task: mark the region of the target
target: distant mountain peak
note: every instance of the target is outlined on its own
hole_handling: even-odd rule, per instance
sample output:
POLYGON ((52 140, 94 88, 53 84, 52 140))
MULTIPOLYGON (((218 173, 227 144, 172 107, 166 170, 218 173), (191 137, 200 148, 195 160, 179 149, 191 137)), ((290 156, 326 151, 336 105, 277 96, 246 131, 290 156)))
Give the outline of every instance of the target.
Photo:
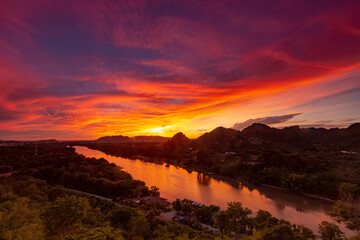
POLYGON ((228 128, 221 126, 219 127, 218 127, 209 132, 209 133, 222 134, 227 133, 231 133, 240 132, 240 131, 233 128, 228 128))
POLYGON ((182 140, 188 141, 190 140, 184 133, 180 132, 176 133, 171 139, 171 141, 180 141, 178 140, 184 141, 182 140))
POLYGON ((298 125, 294 125, 294 126, 285 127, 284 129, 289 129, 296 130, 300 130, 300 127, 298 125))
POLYGON ((218 134, 226 132, 231 129, 227 128, 226 128, 222 126, 220 126, 216 128, 209 132, 212 133, 217 133, 218 134))
POLYGON ((99 142, 119 142, 130 141, 130 138, 126 136, 120 135, 116 135, 114 136, 109 136, 101 137, 95 141, 99 142))
POLYGON ((222 126, 220 126, 212 130, 214 131, 218 130, 216 131, 222 130, 229 129, 222 126))
POLYGON ((185 134, 181 132, 176 133, 173 137, 178 136, 185 136, 185 134))
POLYGON ((95 141, 97 142, 112 143, 131 142, 164 142, 168 140, 168 138, 167 137, 157 136, 139 136, 131 137, 120 135, 117 135, 113 136, 108 136, 100 137, 100 138, 95 141))
POLYGON ((265 124, 261 123, 253 123, 252 125, 247 128, 256 127, 271 128, 271 127, 265 124))
POLYGON ((360 130, 360 123, 355 123, 351 125, 346 129, 351 130, 360 130))
POLYGON ((267 125, 260 123, 254 123, 250 126, 249 126, 242 130, 242 132, 258 131, 265 131, 270 129, 272 128, 267 125))
POLYGON ((187 148, 191 141, 190 139, 185 136, 186 135, 181 132, 177 132, 166 144, 167 146, 167 150, 179 152, 180 151, 182 151, 187 148))

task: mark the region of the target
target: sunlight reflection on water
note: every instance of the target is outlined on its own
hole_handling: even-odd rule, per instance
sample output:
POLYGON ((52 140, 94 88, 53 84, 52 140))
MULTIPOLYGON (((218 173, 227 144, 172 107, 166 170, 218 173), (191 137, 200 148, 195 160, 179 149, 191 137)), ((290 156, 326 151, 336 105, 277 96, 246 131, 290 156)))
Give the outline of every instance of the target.
MULTIPOLYGON (((318 230, 318 224, 322 221, 334 222, 327 213, 331 210, 331 205, 322 201, 293 194, 276 189, 265 187, 250 188, 240 183, 236 188, 232 184, 195 172, 190 173, 186 170, 171 165, 167 167, 163 165, 137 160, 132 160, 108 155, 100 151, 94 150, 79 146, 75 146, 77 153, 82 154, 87 157, 104 158, 110 162, 120 166, 132 175, 134 179, 138 179, 144 181, 147 186, 156 186, 160 188, 161 196, 171 201, 177 198, 181 199, 185 198, 208 205, 212 204, 217 205, 224 209, 229 201, 238 201, 255 212, 261 209, 269 211, 275 217, 284 219, 296 224, 301 224, 312 229, 316 234, 318 230)), ((351 236, 352 232, 341 225, 341 229, 345 232, 347 236, 351 236)))

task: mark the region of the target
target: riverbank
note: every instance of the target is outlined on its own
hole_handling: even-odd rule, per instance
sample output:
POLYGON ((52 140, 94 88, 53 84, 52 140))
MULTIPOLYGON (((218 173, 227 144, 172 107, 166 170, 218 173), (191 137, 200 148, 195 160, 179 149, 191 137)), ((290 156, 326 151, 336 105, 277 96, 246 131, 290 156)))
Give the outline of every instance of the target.
MULTIPOLYGON (((272 214, 274 217, 287 220, 294 224, 302 224, 316 232, 318 231, 318 226, 322 221, 326 221, 335 223, 328 214, 332 206, 328 202, 304 196, 279 189, 267 187, 265 186, 239 183, 239 179, 228 178, 214 174, 210 175, 206 175, 207 172, 200 173, 193 171, 196 169, 183 168, 178 165, 174 165, 158 164, 138 159, 131 159, 113 156, 100 151, 91 149, 86 147, 76 146, 75 149, 78 154, 82 154, 87 157, 99 159, 104 158, 109 162, 122 167, 122 169, 132 175, 134 179, 138 179, 144 181, 149 186, 156 186, 160 189, 161 197, 165 198, 172 202, 178 199, 190 199, 194 201, 203 203, 208 206, 213 204, 219 206, 224 211, 227 207, 228 202, 240 202, 255 213, 261 210, 265 210, 272 214)), ((340 224, 342 231, 346 232, 349 237, 353 233, 340 224)))
MULTIPOLYGON (((328 198, 320 196, 309 194, 301 193, 303 194, 297 194, 299 195, 315 199, 324 201, 329 203, 332 204, 336 203, 337 200, 335 200, 328 198)), ((292 192, 284 188, 279 187, 266 184, 261 184, 261 186, 262 186, 275 189, 281 190, 287 192, 289 192, 293 193, 292 192)))
MULTIPOLYGON (((190 173, 194 171, 195 172, 209 176, 216 180, 224 181, 230 184, 235 187, 239 187, 240 183, 250 188, 255 188, 258 186, 262 186, 287 192, 301 196, 305 197, 319 200, 324 201, 333 205, 338 199, 334 199, 327 196, 305 193, 301 193, 292 191, 288 189, 268 184, 260 183, 253 184, 252 182, 257 179, 250 179, 246 177, 240 177, 234 178, 222 175, 215 173, 210 173, 206 168, 199 166, 195 165, 191 166, 183 164, 181 160, 179 164, 175 161, 170 161, 167 159, 159 159, 161 158, 154 159, 141 155, 135 155, 130 157, 125 157, 131 160, 140 160, 145 162, 149 162, 162 165, 167 164, 184 169, 190 173)), ((110 156, 118 157, 122 157, 121 155, 104 152, 106 154, 110 156)), ((89 146, 83 145, 84 146, 97 151, 104 151, 89 146)))

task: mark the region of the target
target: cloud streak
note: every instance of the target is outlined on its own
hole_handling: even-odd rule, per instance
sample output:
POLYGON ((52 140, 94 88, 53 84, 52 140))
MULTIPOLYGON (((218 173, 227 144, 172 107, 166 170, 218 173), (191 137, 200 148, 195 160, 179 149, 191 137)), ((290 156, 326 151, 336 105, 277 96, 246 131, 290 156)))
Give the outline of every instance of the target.
POLYGON ((241 130, 255 123, 259 123, 269 125, 282 123, 286 122, 291 119, 301 114, 302 113, 296 113, 292 114, 289 114, 277 116, 270 116, 259 118, 253 119, 249 119, 243 122, 235 123, 232 128, 237 130, 241 130))
MULTIPOLYGON (((198 129, 210 129, 220 125, 232 126, 234 119, 245 119, 260 116, 279 116, 285 112, 303 112, 302 117, 308 116, 307 125, 321 117, 306 114, 301 110, 288 110, 323 96, 323 88, 307 90, 317 83, 330 81, 337 76, 347 76, 360 68, 360 18, 357 10, 360 6, 359 1, 304 1, 296 0, 291 4, 281 1, 268 3, 259 1, 195 1, 191 2, 159 0, 119 1, 110 0, 78 1, 48 1, 36 0, 19 4, 18 0, 5 0, 0 2, 0 86, 1 92, 0 127, 9 139, 13 130, 15 138, 21 138, 19 132, 30 133, 47 129, 49 133, 56 133, 58 138, 71 138, 71 133, 86 138, 96 138, 103 135, 122 134, 149 134, 148 129, 172 126, 171 131, 182 131, 193 137, 199 135, 198 129), (269 98, 283 94, 298 88, 299 97, 290 103, 286 98, 277 100, 272 107, 265 107, 269 98), (250 103, 254 108, 245 108, 250 103)), ((337 114, 328 114, 322 116, 340 122, 337 114)), ((357 119, 357 115, 346 113, 342 119, 357 119)), ((338 99, 346 105, 354 96, 338 99)), ((355 81, 347 89, 359 88, 355 81)), ((333 86, 333 91, 342 86, 340 82, 333 86)))

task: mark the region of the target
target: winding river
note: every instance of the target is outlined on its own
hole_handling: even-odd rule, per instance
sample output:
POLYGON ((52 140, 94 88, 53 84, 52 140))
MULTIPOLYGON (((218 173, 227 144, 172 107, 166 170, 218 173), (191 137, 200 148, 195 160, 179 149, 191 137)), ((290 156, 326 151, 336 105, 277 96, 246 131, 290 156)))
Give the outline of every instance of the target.
MULTIPOLYGON (((88 149, 87 147, 75 146, 76 152, 87 157, 103 158, 110 162, 122 167, 126 171, 132 175, 134 179, 138 179, 144 181, 147 186, 156 186, 160 188, 161 196, 171 201, 177 198, 181 199, 185 198, 208 205, 212 204, 220 206, 223 210, 227 207, 227 202, 234 201, 242 202, 243 206, 250 208, 255 212, 261 209, 269 211, 275 217, 284 219, 296 224, 302 224, 317 233, 318 229, 318 224, 322 221, 334 222, 327 214, 332 207, 329 203, 319 200, 298 195, 283 191, 275 188, 263 187, 250 188, 240 184, 235 186, 224 181, 216 180, 212 177, 194 172, 190 173, 186 170, 172 165, 168 166, 137 160, 132 160, 120 157, 111 156, 97 150, 88 149)), ((341 225, 341 229, 345 232, 347 236, 351 236, 352 232, 341 225)))

